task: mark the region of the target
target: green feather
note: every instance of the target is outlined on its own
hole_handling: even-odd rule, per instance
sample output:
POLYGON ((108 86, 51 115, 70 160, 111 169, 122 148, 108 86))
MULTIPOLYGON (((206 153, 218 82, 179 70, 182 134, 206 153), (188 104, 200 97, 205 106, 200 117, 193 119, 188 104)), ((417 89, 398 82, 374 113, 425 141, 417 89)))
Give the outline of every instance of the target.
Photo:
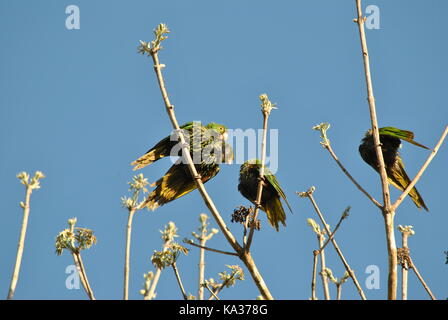
MULTIPOLYGON (((422 148, 428 149, 428 148, 414 141, 414 135, 411 131, 403 130, 392 127, 379 128, 381 147, 389 183, 403 192, 411 182, 411 181, 405 171, 403 162, 399 154, 398 150, 401 145, 401 140, 407 141, 422 148)), ((359 151, 362 158, 367 163, 379 173, 379 169, 372 135, 372 129, 368 130, 359 147, 359 151)), ((424 208, 427 212, 428 209, 423 199, 415 187, 410 190, 409 196, 418 208, 424 208)))
MULTIPOLYGON (((411 181, 404 168, 403 160, 398 156, 397 160, 393 168, 387 171, 388 179, 390 183, 403 192, 407 188, 411 181)), ((418 191, 416 187, 413 187, 409 193, 412 200, 419 209, 423 208, 427 211, 429 211, 422 197, 418 191)))
MULTIPOLYGON (((220 169, 219 164, 224 162, 228 163, 233 160, 233 151, 230 145, 224 142, 227 134, 227 127, 213 122, 203 126, 198 122, 188 122, 180 127, 184 132, 185 138, 190 144, 189 150, 197 171, 200 176, 203 183, 208 181, 217 175, 220 169)), ((180 157, 175 164, 171 166, 164 176, 151 185, 156 187, 148 196, 144 204, 150 209, 155 210, 156 208, 181 197, 197 188, 195 181, 192 177, 188 167, 180 157)), ((177 139, 172 140, 172 135, 164 138, 160 141, 146 153, 141 157, 133 162, 134 170, 142 168, 162 158, 169 156, 181 156, 181 149, 177 139)))
MULTIPOLYGON (((279 221, 286 227, 286 215, 281 202, 280 197, 284 200, 290 210, 292 211, 291 207, 287 201, 284 191, 281 188, 276 178, 268 168, 264 166, 264 171, 263 188, 261 202, 261 208, 267 215, 269 223, 278 231, 279 229, 279 221)), ((238 189, 242 195, 253 203, 255 204, 257 192, 261 166, 261 162, 257 159, 244 162, 240 169, 240 175, 238 189)))
MULTIPOLYGON (((164 176, 151 185, 152 187, 156 187, 148 196, 144 204, 147 207, 151 210, 154 210, 163 205, 179 198, 197 189, 196 182, 192 177, 188 167, 188 165, 182 163, 182 159, 178 159, 178 161, 166 172, 164 176)), ((222 152, 214 155, 215 156, 221 155, 221 159, 215 163, 209 163, 203 162, 194 166, 201 177, 201 181, 205 183, 216 176, 220 170, 219 163, 228 162, 229 159, 233 159, 233 152, 231 146, 226 143, 222 143, 222 152)))
POLYGON ((285 202, 287 205, 290 211, 292 212, 292 209, 289 203, 286 198, 286 196, 284 192, 280 186, 279 183, 276 178, 275 175, 272 174, 269 169, 265 167, 264 172, 264 176, 266 179, 275 189, 285 202))
MULTIPOLYGON (((226 139, 227 129, 225 126, 212 122, 205 126, 200 125, 198 122, 188 122, 179 127, 181 128, 190 140, 190 153, 192 156, 201 156, 204 148, 214 149, 215 148, 220 148, 220 141, 226 139)), ((173 148, 179 143, 176 139, 172 140, 171 135, 163 139, 139 158, 130 164, 134 166, 133 170, 140 169, 158 160, 171 155, 173 148)), ((180 156, 180 152, 176 155, 180 156)))
POLYGON ((394 127, 384 127, 379 129, 379 134, 382 135, 387 135, 398 138, 404 141, 406 141, 422 148, 430 150, 429 148, 413 140, 414 138, 414 133, 410 131, 406 130, 402 130, 394 127))

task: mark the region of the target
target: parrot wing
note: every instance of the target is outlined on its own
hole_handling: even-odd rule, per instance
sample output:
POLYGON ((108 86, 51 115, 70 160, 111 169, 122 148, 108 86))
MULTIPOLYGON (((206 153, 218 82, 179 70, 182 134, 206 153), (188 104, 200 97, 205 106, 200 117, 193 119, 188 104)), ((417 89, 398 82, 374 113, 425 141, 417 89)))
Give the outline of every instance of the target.
MULTIPOLYGON (((410 183, 411 181, 404 169, 404 163, 399 156, 394 167, 387 172, 389 182, 397 188, 402 191, 404 191, 410 183)), ((423 208, 427 211, 429 211, 422 197, 415 187, 408 193, 412 200, 419 209, 423 208)))
POLYGON ((385 127, 379 129, 379 134, 382 135, 387 135, 395 137, 425 149, 431 150, 429 148, 413 140, 414 138, 414 133, 410 131, 406 130, 403 130, 392 127, 385 127))

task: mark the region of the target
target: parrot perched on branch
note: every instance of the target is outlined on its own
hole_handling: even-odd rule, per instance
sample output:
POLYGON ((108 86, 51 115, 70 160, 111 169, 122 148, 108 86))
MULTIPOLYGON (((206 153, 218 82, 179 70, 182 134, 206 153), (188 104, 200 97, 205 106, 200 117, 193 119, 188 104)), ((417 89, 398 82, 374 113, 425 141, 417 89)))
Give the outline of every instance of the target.
MULTIPOLYGON (((172 135, 163 139, 159 142, 144 155, 133 162, 134 170, 142 168, 164 157, 171 156, 180 156, 176 163, 171 166, 164 176, 152 184, 151 187, 156 187, 148 196, 144 203, 149 209, 153 210, 190 192, 196 189, 196 183, 189 170, 188 164, 183 161, 182 150, 176 135, 172 135)), ((183 131, 185 139, 189 146, 190 153, 196 169, 203 183, 208 181, 217 175, 220 170, 220 163, 231 163, 233 159, 233 151, 230 145, 224 142, 227 138, 227 128, 219 124, 213 123, 203 126, 196 122, 189 122, 180 127, 183 131)))
MULTIPOLYGON (((278 231, 279 229, 279 221, 286 227, 286 215, 281 202, 280 197, 284 200, 291 212, 293 211, 286 198, 285 194, 281 188, 276 178, 266 166, 264 170, 262 197, 261 198, 260 209, 264 211, 267 215, 269 223, 278 231)), ((258 159, 247 161, 241 165, 240 172, 238 190, 248 200, 255 204, 260 175, 261 163, 258 159)))
MULTIPOLYGON (((411 181, 404 169, 404 165, 402 160, 398 151, 401 145, 401 139, 422 148, 429 149, 413 140, 414 136, 413 132, 392 127, 384 127, 379 129, 380 141, 387 175, 389 183, 402 191, 404 191, 410 183, 411 181)), ((378 172, 379 172, 379 167, 375 150, 374 141, 371 128, 366 133, 359 147, 359 152, 363 160, 378 172)), ((427 211, 429 211, 423 199, 415 187, 408 193, 412 200, 419 209, 423 208, 427 211)))
MULTIPOLYGON (((188 122, 180 127, 187 142, 189 141, 190 149, 190 153, 194 158, 195 152, 199 152, 196 156, 201 155, 204 149, 216 147, 221 148, 218 142, 227 140, 227 128, 223 125, 212 122, 203 127, 199 122, 188 122)), ((135 165, 134 170, 140 169, 158 160, 167 156, 182 156, 181 149, 176 133, 174 131, 173 134, 164 138, 142 156, 130 164, 135 165)))

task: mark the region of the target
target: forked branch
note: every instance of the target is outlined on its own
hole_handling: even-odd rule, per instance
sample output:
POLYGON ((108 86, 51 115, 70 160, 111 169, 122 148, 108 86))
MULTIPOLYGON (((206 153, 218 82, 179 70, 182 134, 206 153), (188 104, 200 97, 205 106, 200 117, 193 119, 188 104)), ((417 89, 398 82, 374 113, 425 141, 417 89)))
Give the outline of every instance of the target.
POLYGON ((362 187, 343 165, 333 150, 331 146, 330 140, 329 140, 327 135, 327 131, 330 127, 330 123, 322 123, 313 127, 314 130, 320 131, 322 140, 320 143, 330 154, 340 168, 343 172, 355 185, 358 189, 372 201, 374 205, 381 209, 382 205, 362 187))
MULTIPOLYGON (((334 235, 330 241, 331 241, 346 270, 349 274, 362 300, 366 300, 366 297, 358 281, 354 272, 351 268, 344 256, 336 241, 334 235)), ((304 198, 308 198, 312 204, 314 209, 322 223, 327 233, 331 235, 332 233, 329 226, 326 222, 324 217, 317 204, 313 196, 313 192, 315 191, 315 187, 311 187, 308 191, 304 192, 297 192, 298 196, 304 198)))
POLYGON ((428 166, 437 153, 439 149, 446 137, 448 133, 448 126, 446 126, 444 131, 441 136, 438 142, 432 151, 423 165, 414 178, 408 186, 403 192, 392 206, 391 211, 395 211, 416 184, 417 183, 428 166))
POLYGON ((180 146, 182 147, 182 155, 184 159, 184 163, 186 163, 204 202, 212 214, 224 236, 246 266, 250 273, 262 296, 266 299, 273 299, 249 252, 245 251, 230 231, 220 214, 214 203, 205 188, 200 176, 197 171, 189 151, 189 146, 186 142, 183 132, 180 128, 174 111, 174 107, 171 103, 166 88, 164 78, 162 73, 162 69, 165 65, 160 64, 158 54, 161 48, 162 41, 166 39, 166 34, 170 32, 165 24, 159 24, 155 31, 156 39, 150 42, 140 41, 139 53, 146 53, 152 57, 154 70, 156 74, 159 86, 165 106, 165 108, 171 122, 173 128, 178 134, 180 146))

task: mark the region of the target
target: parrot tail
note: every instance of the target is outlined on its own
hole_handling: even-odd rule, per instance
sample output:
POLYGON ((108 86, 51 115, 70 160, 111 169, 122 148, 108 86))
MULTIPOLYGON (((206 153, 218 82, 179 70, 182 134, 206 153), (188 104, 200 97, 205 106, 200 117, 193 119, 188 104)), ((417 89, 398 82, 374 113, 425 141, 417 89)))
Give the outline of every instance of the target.
POLYGON ((169 140, 169 138, 165 138, 158 143, 151 149, 141 157, 130 164, 136 166, 132 169, 135 171, 153 163, 154 162, 164 157, 169 156, 173 147, 174 143, 169 140))
POLYGON ((145 201, 144 206, 153 211, 159 207, 167 203, 179 198, 188 193, 196 189, 196 185, 194 181, 191 177, 184 165, 173 165, 164 176, 151 185, 156 187, 148 196, 148 197, 145 201))
POLYGON ((278 197, 276 197, 271 199, 265 203, 262 209, 266 212, 268 219, 269 223, 277 230, 275 231, 279 231, 279 222, 281 222, 285 227, 286 225, 286 215, 280 200, 278 197))
MULTIPOLYGON (((388 179, 390 183, 400 190, 404 191, 410 183, 411 181, 404 169, 403 163, 400 158, 392 170, 388 172, 388 179)), ((416 188, 417 187, 413 187, 409 193, 412 200, 419 209, 423 208, 427 211, 429 211, 422 197, 416 188)))

